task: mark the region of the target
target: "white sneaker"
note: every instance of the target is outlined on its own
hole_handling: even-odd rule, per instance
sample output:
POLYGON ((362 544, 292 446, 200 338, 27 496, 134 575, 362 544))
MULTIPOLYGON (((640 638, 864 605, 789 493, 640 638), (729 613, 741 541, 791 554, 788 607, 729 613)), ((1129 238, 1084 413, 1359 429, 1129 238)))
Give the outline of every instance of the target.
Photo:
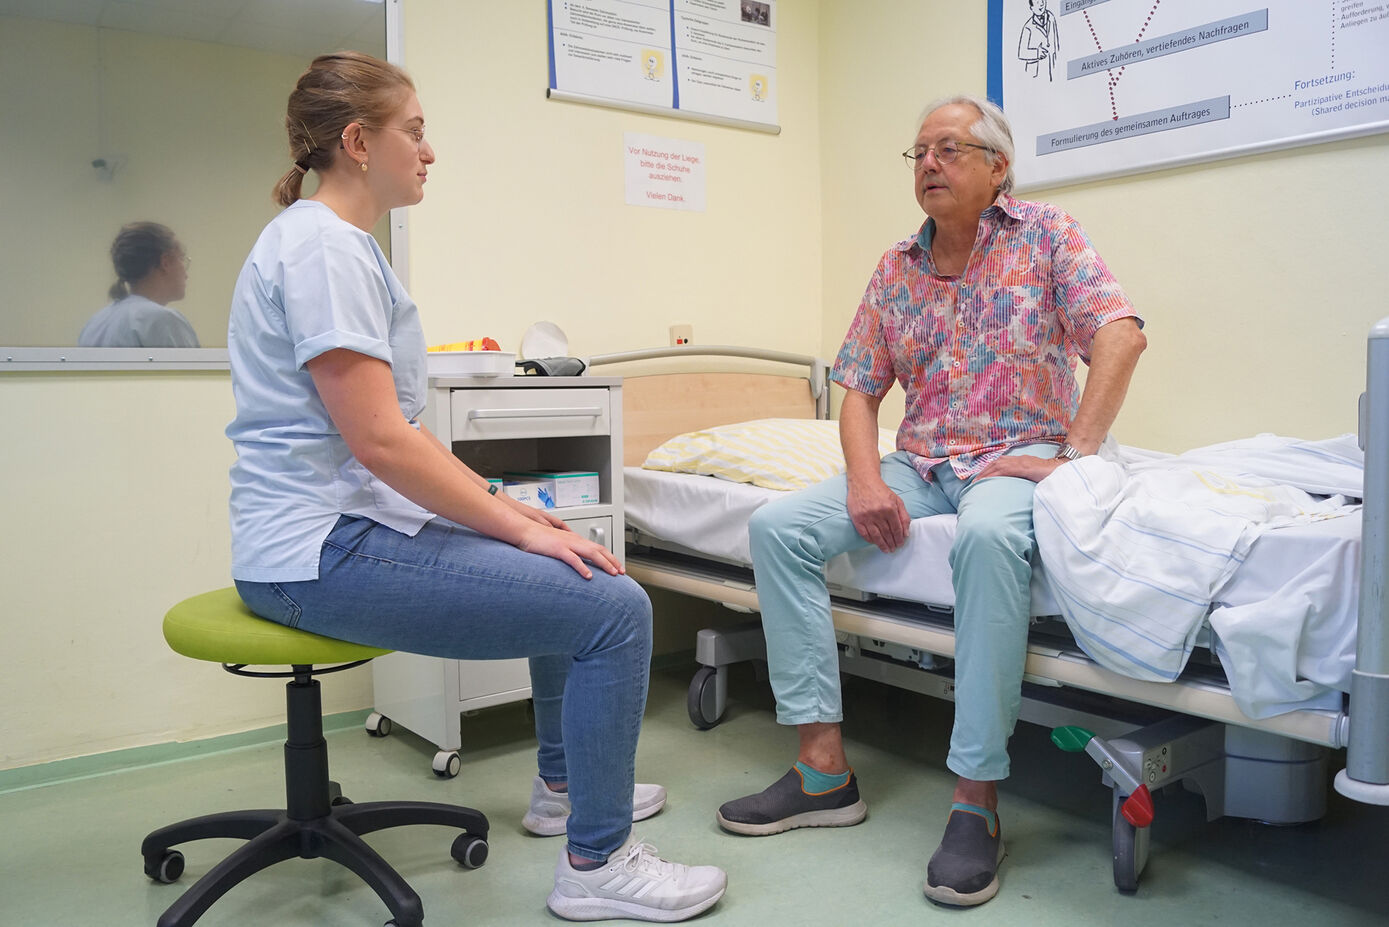
POLYGON ((562 850, 556 867, 554 888, 547 900, 547 906, 557 916, 570 920, 595 920, 618 918, 664 922, 681 921, 699 914, 715 904, 725 894, 727 877, 723 870, 712 866, 687 866, 658 858, 655 847, 639 842, 633 834, 601 867, 590 871, 578 871, 570 864, 567 846, 562 850))
MULTIPOLYGON (((534 834, 541 836, 555 836, 566 833, 567 821, 571 812, 570 800, 567 792, 552 792, 543 780, 538 776, 534 779, 529 809, 522 822, 524 828, 534 834)), ((637 822, 653 816, 663 808, 667 798, 666 789, 659 785, 637 783, 634 788, 632 821, 637 822)))

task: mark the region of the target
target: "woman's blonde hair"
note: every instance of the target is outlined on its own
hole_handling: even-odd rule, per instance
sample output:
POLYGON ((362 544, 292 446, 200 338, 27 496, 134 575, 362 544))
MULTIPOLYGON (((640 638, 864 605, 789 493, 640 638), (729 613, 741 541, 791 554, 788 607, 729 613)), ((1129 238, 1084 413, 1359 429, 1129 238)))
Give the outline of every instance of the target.
POLYGON ((359 52, 345 51, 316 57, 298 80, 289 98, 286 117, 290 156, 295 165, 275 185, 274 200, 284 207, 300 199, 303 177, 310 170, 326 170, 331 165, 344 128, 351 122, 380 125, 402 105, 406 93, 415 90, 411 78, 398 66, 359 52))

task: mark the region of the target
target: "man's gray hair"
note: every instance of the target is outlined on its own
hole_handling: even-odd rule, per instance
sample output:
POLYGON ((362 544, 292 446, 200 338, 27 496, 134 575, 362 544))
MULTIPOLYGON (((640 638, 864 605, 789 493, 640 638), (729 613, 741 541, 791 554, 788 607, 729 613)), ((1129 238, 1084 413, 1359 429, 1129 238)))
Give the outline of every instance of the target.
POLYGON ((994 150, 985 153, 990 164, 995 164, 1000 156, 1006 160, 1007 168, 1004 178, 998 188, 998 193, 1011 193, 1015 182, 1013 166, 1014 156, 1014 146, 1009 123, 1001 108, 985 99, 969 95, 957 95, 936 100, 925 108, 917 122, 917 129, 937 110, 950 105, 966 105, 974 107, 980 114, 980 119, 971 126, 970 130, 977 142, 994 150))

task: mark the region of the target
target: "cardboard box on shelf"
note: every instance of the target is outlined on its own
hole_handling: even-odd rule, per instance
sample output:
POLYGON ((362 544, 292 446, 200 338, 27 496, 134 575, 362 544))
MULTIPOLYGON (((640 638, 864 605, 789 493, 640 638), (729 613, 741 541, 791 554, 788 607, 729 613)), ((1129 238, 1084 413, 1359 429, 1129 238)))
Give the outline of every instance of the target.
POLYGON ((507 481, 525 482, 536 481, 543 483, 556 507, 565 507, 597 504, 601 503, 599 475, 593 471, 576 471, 539 470, 533 471, 510 472, 504 475, 507 481))
POLYGON ((553 484, 547 481, 526 479, 514 479, 507 477, 503 484, 503 491, 509 496, 531 507, 543 509, 551 509, 557 507, 553 491, 553 484))

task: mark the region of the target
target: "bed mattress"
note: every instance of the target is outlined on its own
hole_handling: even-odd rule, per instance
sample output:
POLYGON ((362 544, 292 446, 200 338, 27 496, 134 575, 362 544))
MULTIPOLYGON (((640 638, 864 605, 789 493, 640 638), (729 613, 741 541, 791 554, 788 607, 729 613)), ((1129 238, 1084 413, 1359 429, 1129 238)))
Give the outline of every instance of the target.
MULTIPOLYGON (((717 478, 628 467, 625 471, 625 519, 628 529, 635 531, 641 543, 743 566, 751 566, 747 525, 753 511, 784 493, 717 478)), ((826 565, 826 581, 841 591, 866 593, 946 608, 954 607, 954 597, 947 557, 954 536, 956 515, 943 515, 913 520, 907 542, 896 552, 886 555, 873 546, 836 557, 826 565)), ((1032 584, 1033 616, 1060 615, 1043 571, 1036 571, 1032 584)))
MULTIPOLYGON (((1349 688, 1355 650, 1360 522, 1358 514, 1266 531, 1254 543, 1242 565, 1220 592, 1218 605, 1232 622, 1282 627, 1289 623, 1269 620, 1270 610, 1298 611, 1296 640, 1278 642, 1278 651, 1259 658, 1286 662, 1285 677, 1311 681, 1315 695, 1295 707, 1332 707, 1349 688)), ((625 473, 625 522, 635 543, 744 566, 751 564, 746 526, 752 512, 781 493, 723 479, 626 467, 625 473)), ((953 607, 954 598, 947 558, 955 530, 955 515, 943 515, 913 520, 907 544, 890 555, 871 547, 836 557, 826 565, 826 580, 838 592, 859 592, 946 608, 953 607)), ((1060 615, 1043 563, 1033 574, 1032 612, 1035 617, 1060 615)))

